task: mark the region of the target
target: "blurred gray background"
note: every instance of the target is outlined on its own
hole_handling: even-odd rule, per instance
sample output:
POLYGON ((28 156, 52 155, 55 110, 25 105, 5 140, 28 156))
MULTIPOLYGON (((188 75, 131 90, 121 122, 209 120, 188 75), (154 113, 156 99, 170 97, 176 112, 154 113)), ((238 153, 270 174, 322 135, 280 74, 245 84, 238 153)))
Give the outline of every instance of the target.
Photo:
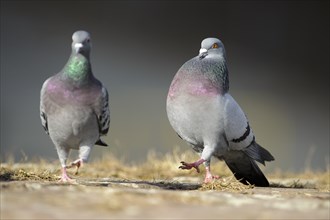
POLYGON ((13 1, 1 0, 1 161, 5 161, 11 154, 18 161, 42 158, 49 160, 57 160, 57 154, 50 139, 44 132, 39 119, 39 91, 44 80, 62 69, 70 54, 71 35, 75 30, 83 29, 91 32, 93 45, 91 57, 94 74, 103 82, 110 92, 111 124, 109 135, 104 140, 110 144, 109 148, 95 147, 92 153, 92 161, 110 152, 130 163, 138 163, 145 160, 149 150, 153 150, 160 154, 170 152, 173 148, 190 149, 175 133, 170 126, 166 114, 166 98, 169 86, 174 75, 183 63, 198 54, 200 43, 205 37, 219 37, 226 47, 230 80, 230 92, 245 111, 259 143, 272 152, 277 160, 267 164, 267 171, 279 168, 283 170, 298 171, 308 168, 324 170, 329 162, 329 1, 222 1, 216 2, 200 1, 13 1))

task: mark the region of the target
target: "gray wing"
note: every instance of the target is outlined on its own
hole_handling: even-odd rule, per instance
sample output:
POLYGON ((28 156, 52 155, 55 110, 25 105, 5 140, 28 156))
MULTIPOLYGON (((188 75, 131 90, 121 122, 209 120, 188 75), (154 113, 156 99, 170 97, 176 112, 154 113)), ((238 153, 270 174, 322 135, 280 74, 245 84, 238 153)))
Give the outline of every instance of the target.
POLYGON ((229 148, 232 150, 242 150, 247 147, 252 143, 254 139, 254 135, 252 130, 249 125, 248 121, 244 113, 236 101, 232 98, 230 94, 227 94, 224 96, 225 100, 224 122, 225 128, 224 128, 227 140, 228 140, 229 148))
POLYGON ((44 100, 46 95, 45 93, 45 89, 49 80, 48 78, 43 84, 42 89, 41 87, 40 98, 40 117, 42 125, 46 133, 49 135, 48 125, 46 109, 45 108, 44 100))
MULTIPOLYGON (((109 102, 108 93, 105 87, 102 86, 102 93, 101 100, 98 106, 100 114, 97 116, 98 120, 99 130, 100 136, 104 135, 105 135, 108 133, 110 122, 110 117, 109 102)), ((108 146, 107 144, 100 139, 100 137, 99 138, 95 144, 97 145, 104 146, 108 146)))
POLYGON ((106 88, 104 87, 102 87, 102 94, 100 106, 100 115, 98 115, 98 119, 99 129, 100 135, 105 135, 108 133, 110 122, 110 117, 109 100, 108 93, 106 88))
POLYGON ((231 150, 224 157, 225 162, 238 180, 245 184, 249 183, 258 186, 269 186, 268 180, 264 175, 258 166, 255 162, 255 160, 265 165, 265 161, 269 161, 274 160, 273 156, 265 149, 263 148, 255 142, 255 138, 251 128, 250 127, 247 119, 244 113, 240 107, 232 97, 228 93, 225 96, 226 101, 225 108, 225 132, 228 143, 231 150))
POLYGON ((225 95, 226 100, 225 109, 225 132, 228 143, 231 150, 242 150, 251 158, 265 165, 265 161, 270 161, 274 160, 273 156, 265 149, 259 145, 255 141, 255 137, 246 117, 244 113, 240 107, 232 97, 228 94, 225 95))

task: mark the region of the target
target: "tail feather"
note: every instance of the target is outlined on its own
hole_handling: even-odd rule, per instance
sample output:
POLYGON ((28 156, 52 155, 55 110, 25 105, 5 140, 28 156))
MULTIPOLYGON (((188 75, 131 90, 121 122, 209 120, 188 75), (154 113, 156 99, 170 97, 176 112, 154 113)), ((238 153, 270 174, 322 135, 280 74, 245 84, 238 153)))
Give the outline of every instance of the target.
POLYGON ((104 146, 106 147, 107 145, 108 147, 107 143, 106 143, 99 138, 96 142, 95 145, 104 146))
POLYGON ((228 166, 233 173, 236 178, 237 179, 241 182, 246 185, 251 184, 256 186, 267 187, 269 186, 269 182, 255 162, 254 159, 249 157, 245 152, 241 151, 230 151, 224 158, 225 161, 228 166))
POLYGON ((247 147, 247 148, 243 150, 249 157, 259 162, 264 165, 265 165, 265 161, 273 161, 274 159, 274 158, 270 153, 269 151, 262 147, 254 141, 247 147))

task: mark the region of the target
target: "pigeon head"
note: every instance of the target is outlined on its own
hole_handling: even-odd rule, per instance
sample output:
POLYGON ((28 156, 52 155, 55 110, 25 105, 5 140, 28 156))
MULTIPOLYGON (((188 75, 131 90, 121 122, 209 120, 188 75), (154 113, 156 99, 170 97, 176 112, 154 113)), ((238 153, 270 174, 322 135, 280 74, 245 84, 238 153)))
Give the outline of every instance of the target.
POLYGON ((224 46, 220 40, 216 38, 207 38, 203 40, 201 44, 201 48, 199 51, 199 58, 202 59, 209 56, 210 55, 220 55, 224 57, 225 57, 225 50, 224 46))
POLYGON ((76 31, 72 36, 72 51, 69 59, 62 72, 65 76, 66 78, 67 76, 72 80, 80 83, 86 80, 91 71, 91 67, 89 59, 90 51, 91 48, 90 35, 88 32, 80 30, 81 31, 76 31))
POLYGON ((89 57, 90 50, 91 48, 91 40, 90 35, 88 32, 81 30, 80 31, 76 31, 72 36, 72 52, 75 54, 81 54, 87 57, 89 57))

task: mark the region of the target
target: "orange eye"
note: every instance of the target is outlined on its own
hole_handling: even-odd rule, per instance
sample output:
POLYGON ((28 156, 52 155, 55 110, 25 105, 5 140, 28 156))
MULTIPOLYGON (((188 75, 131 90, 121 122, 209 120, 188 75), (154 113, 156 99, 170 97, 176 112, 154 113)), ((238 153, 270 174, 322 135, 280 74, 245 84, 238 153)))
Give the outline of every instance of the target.
POLYGON ((219 47, 217 43, 214 43, 212 46, 212 48, 218 48, 219 47))

